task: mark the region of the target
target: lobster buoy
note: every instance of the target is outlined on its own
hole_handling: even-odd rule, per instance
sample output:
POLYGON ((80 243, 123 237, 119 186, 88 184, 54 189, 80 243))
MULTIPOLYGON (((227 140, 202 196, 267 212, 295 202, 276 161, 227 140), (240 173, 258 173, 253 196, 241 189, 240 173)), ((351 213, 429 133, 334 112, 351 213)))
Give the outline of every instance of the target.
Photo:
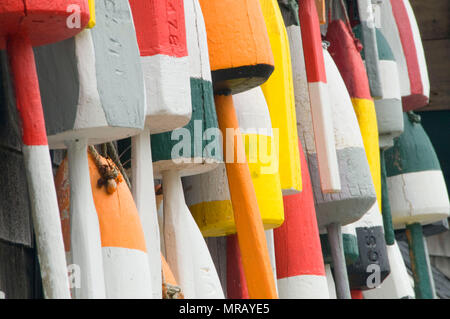
POLYGON ((371 95, 368 77, 359 51, 355 37, 352 32, 346 11, 341 2, 339 6, 333 10, 332 17, 342 17, 342 19, 332 19, 328 25, 326 38, 330 43, 329 51, 335 62, 341 74, 351 98, 358 122, 377 197, 377 203, 358 221, 354 225, 357 233, 359 253, 359 258, 347 267, 349 275, 350 285, 354 292, 358 289, 372 289, 383 280, 389 273, 389 265, 383 228, 383 221, 381 215, 381 178, 377 120, 375 108, 371 95), (377 265, 375 282, 370 281, 372 270, 367 268, 377 265), (369 243, 366 238, 370 238, 369 243))
POLYGON ((336 66, 327 50, 324 50, 324 55, 333 114, 333 123, 335 130, 335 138, 342 189, 341 193, 333 194, 326 194, 321 191, 319 177, 317 173, 318 166, 314 142, 311 137, 313 133, 311 117, 311 113, 305 108, 309 106, 300 100, 297 106, 300 121, 298 128, 305 145, 315 199, 318 224, 322 232, 327 228, 329 241, 323 243, 324 254, 327 250, 328 244, 333 257, 333 264, 338 298, 350 298, 350 293, 344 255, 344 249, 348 251, 357 251, 356 237, 347 242, 352 245, 341 250, 336 247, 343 247, 341 225, 351 224, 362 217, 376 201, 376 196, 364 147, 356 116, 347 90, 336 66))
POLYGON ((291 47, 291 55, 296 56, 295 59, 300 60, 299 55, 304 53, 304 59, 309 63, 304 64, 307 77, 311 116, 312 120, 311 125, 311 135, 314 139, 317 151, 315 151, 316 155, 322 193, 335 193, 341 191, 341 184, 334 131, 332 115, 332 108, 330 100, 323 54, 319 21, 316 8, 315 0, 304 0, 299 2, 299 11, 298 13, 301 26, 301 37, 296 32, 297 27, 291 26, 292 31, 288 31, 291 47), (300 47, 300 38, 303 45, 300 47))
POLYGON ((32 203, 31 209, 37 244, 37 250, 41 271, 44 294, 46 298, 70 298, 67 272, 64 255, 63 241, 58 219, 58 209, 50 156, 38 80, 36 72, 33 47, 49 44, 64 40, 74 36, 82 31, 89 21, 90 14, 87 0, 75 0, 68 5, 67 1, 60 0, 50 1, 3 1, 0 10, 0 50, 6 49, 15 93, 15 102, 21 118, 22 130, 23 153, 30 197, 32 203), (74 11, 77 17, 74 19, 74 11))
POLYGON ((219 278, 206 244, 199 229, 186 205, 180 176, 186 176, 200 174, 215 168, 222 159, 219 138, 215 136, 209 137, 210 141, 204 138, 209 131, 213 130, 218 131, 217 117, 214 106, 213 93, 204 20, 199 3, 195 0, 184 1, 186 17, 186 24, 189 59, 192 113, 191 121, 182 128, 166 133, 153 134, 151 138, 154 171, 157 178, 162 178, 163 188, 164 241, 167 260, 187 299, 198 298, 224 298, 219 278))
MULTIPOLYGON (((272 238, 272 229, 280 226, 284 221, 283 203, 280 179, 278 172, 278 160, 273 140, 272 125, 267 105, 262 91, 260 87, 234 95, 233 99, 242 136, 245 146, 245 158, 248 162, 253 185, 256 193, 258 205, 263 225, 266 230, 266 239, 273 273, 275 268, 274 249, 272 238)), ((227 179, 226 166, 222 164, 217 169, 207 174, 188 177, 184 179, 187 202, 192 213, 204 236, 223 236, 235 234, 237 230, 227 179)), ((245 282, 238 281, 236 276, 243 274, 242 265, 234 266, 235 262, 230 259, 230 269, 241 269, 237 271, 230 271, 227 277, 230 281, 240 282, 238 286, 242 289, 247 289, 245 282)), ((227 257, 241 260, 240 252, 236 244, 236 236, 233 240, 228 238, 227 242, 233 241, 227 248, 227 257)), ((243 290, 238 294, 239 288, 234 288, 226 289, 231 296, 248 295, 243 290)))
POLYGON ((274 230, 275 247, 279 294, 281 299, 328 299, 329 295, 327 282, 314 204, 311 182, 309 176, 307 164, 300 142, 299 143, 299 150, 301 158, 303 192, 299 194, 284 196, 285 220, 282 226, 274 230))
POLYGON ((188 49, 187 44, 185 11, 182 0, 172 1, 154 1, 130 0, 140 53, 145 85, 147 105, 145 127, 144 131, 132 138, 132 166, 133 193, 142 221, 149 254, 149 259, 152 275, 152 282, 154 297, 159 299, 163 296, 158 288, 161 284, 161 264, 158 258, 160 251, 160 238, 154 192, 154 179, 152 167, 152 158, 150 134, 170 131, 185 125, 190 121, 192 110, 190 102, 188 49))
POLYGON ((360 24, 357 26, 360 28, 361 34, 360 40, 362 41, 362 45, 365 50, 365 54, 366 62, 365 66, 369 83, 371 96, 379 100, 384 94, 385 87, 383 85, 381 70, 381 62, 379 59, 379 53, 376 31, 374 12, 371 0, 357 0, 358 13, 360 24))
POLYGON ((404 113, 404 120, 405 131, 395 142, 394 147, 386 151, 386 161, 387 183, 393 223, 395 228, 406 228, 406 234, 410 248, 410 254, 413 267, 414 287, 416 298, 422 299, 433 298, 433 294, 425 243, 421 225, 441 220, 448 217, 450 209, 448 194, 443 175, 434 149, 420 122, 420 117, 413 113, 404 113))
POLYGON ((75 289, 74 298, 105 298, 100 235, 96 210, 89 187, 87 148, 88 144, 98 144, 138 134, 142 129, 144 124, 145 98, 142 71, 139 65, 139 53, 130 10, 127 3, 123 3, 113 8, 98 0, 95 4, 97 13, 96 26, 92 29, 87 29, 76 36, 63 42, 41 47, 35 49, 37 67, 40 84, 50 148, 67 148, 68 152, 71 186, 71 241, 73 262, 82 268, 81 279, 83 283, 80 288, 75 289))
MULTIPOLYGON (((228 143, 232 151, 237 154, 245 154, 243 147, 237 118, 231 94, 236 94, 258 86, 265 82, 274 70, 274 61, 268 35, 260 5, 257 0, 252 0, 244 2, 236 0, 228 1, 216 1, 200 0, 201 5, 205 19, 208 41, 209 53, 219 126, 222 131, 225 155, 228 143), (237 134, 233 136, 233 142, 225 134, 227 129, 234 129, 237 134), (254 43, 250 47, 247 43, 254 43)), ((271 267, 269 254, 265 247, 267 245, 256 196, 247 162, 234 161, 225 163, 230 193, 242 257, 250 298, 277 298, 276 287, 271 267)))
POLYGON ((261 86, 266 99, 273 128, 279 132, 278 137, 274 141, 279 157, 279 170, 281 185, 283 191, 283 195, 288 195, 300 192, 302 188, 301 168, 298 149, 298 139, 296 125, 295 101, 293 84, 291 58, 289 48, 289 42, 280 9, 276 0, 260 0, 262 10, 267 28, 275 62, 275 69, 269 80, 261 86))
MULTIPOLYGON (((284 214, 280 180, 277 168, 277 161, 273 139, 271 120, 261 88, 257 88, 235 95, 233 99, 245 147, 246 156, 251 174, 264 227, 266 230, 278 227, 284 222, 284 214), (267 150, 270 154, 261 154, 267 150)), ((227 179, 225 164, 220 164, 218 168, 207 174, 192 176, 184 178, 184 185, 188 205, 191 212, 205 237, 213 237, 231 235, 237 232, 227 179)))
MULTIPOLYGON (((138 298, 152 298, 150 273, 144 235, 138 212, 131 193, 121 174, 113 162, 102 157, 94 151, 88 154, 88 167, 90 187, 88 191, 92 192, 93 201, 98 218, 98 225, 89 225, 99 227, 101 238, 101 247, 105 295, 107 299, 138 298), (116 190, 112 193, 108 192, 104 181, 110 181, 116 183, 116 190)), ((68 260, 76 264, 74 258, 74 238, 71 234, 73 230, 72 226, 71 197, 77 195, 72 192, 73 182, 69 177, 70 158, 64 160, 58 169, 55 179, 61 215, 61 221, 64 232, 65 244, 68 260)), ((84 284, 83 277, 80 277, 80 287, 84 284)), ((91 229, 81 229, 85 232, 91 229)), ((81 275, 84 269, 80 267, 81 275)), ((97 12, 101 12, 97 6, 97 12)), ((96 23, 100 23, 99 18, 96 23)))
MULTIPOLYGON (((393 142, 394 138, 399 136, 403 131, 403 119, 400 86, 397 63, 393 53, 382 31, 377 28, 376 30, 378 54, 379 56, 380 72, 383 90, 383 94, 380 99, 374 100, 377 118, 379 141, 380 148, 385 149, 393 146, 393 142)), ((358 25, 353 28, 356 38, 362 38, 362 26, 358 25)), ((366 60, 366 50, 364 47, 361 51, 362 60, 366 60)))
POLYGON ((379 6, 381 21, 381 28, 394 54, 395 59, 397 62, 400 80, 400 85, 402 100, 403 110, 408 111, 420 108, 428 104, 430 88, 426 62, 419 29, 412 9, 409 0, 388 0, 374 5, 379 6))

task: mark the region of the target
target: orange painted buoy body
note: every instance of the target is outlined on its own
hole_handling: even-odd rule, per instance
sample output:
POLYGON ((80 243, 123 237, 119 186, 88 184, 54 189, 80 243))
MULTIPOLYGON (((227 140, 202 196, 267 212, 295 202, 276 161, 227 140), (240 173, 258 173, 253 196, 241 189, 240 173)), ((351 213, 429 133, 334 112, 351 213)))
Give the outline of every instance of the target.
MULTIPOLYGON (((103 256, 103 267, 105 279, 106 298, 151 298, 150 273, 144 236, 140 219, 131 193, 120 172, 115 180, 117 187, 112 193, 108 192, 106 185, 99 186, 99 182, 102 178, 92 155, 89 154, 88 159, 92 192, 100 227, 102 252, 103 256)), ((68 162, 66 158, 59 167, 55 180, 61 217, 65 247, 68 261, 71 259, 70 218, 70 188, 68 176, 68 162)), ((112 161, 100 158, 102 164, 116 168, 112 161)))

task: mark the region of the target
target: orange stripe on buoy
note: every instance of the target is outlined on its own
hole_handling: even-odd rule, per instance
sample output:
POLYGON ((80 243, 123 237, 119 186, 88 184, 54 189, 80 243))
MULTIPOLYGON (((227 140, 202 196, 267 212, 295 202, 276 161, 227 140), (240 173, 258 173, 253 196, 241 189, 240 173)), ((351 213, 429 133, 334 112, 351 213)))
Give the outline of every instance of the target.
MULTIPOLYGON (((122 182, 117 183, 117 190, 112 194, 108 194, 104 187, 98 188, 97 181, 101 178, 91 153, 88 157, 91 184, 94 201, 99 220, 101 235, 102 247, 116 247, 140 250, 146 253, 146 246, 140 219, 131 193, 122 176, 119 172, 119 178, 122 182)), ((61 164, 55 177, 55 181, 61 218, 65 248, 66 251, 70 251, 70 188, 68 176, 68 161, 66 157, 61 164)), ((115 165, 111 161, 101 158, 103 164, 115 165)))

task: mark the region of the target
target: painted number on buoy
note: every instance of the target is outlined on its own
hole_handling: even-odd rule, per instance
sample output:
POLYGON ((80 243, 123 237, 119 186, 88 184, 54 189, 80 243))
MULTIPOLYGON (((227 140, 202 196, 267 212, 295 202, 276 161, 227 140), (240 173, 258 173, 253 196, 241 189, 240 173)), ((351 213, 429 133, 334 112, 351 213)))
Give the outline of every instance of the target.
POLYGON ((371 289, 379 287, 381 282, 381 273, 380 266, 377 264, 371 264, 367 266, 366 272, 371 274, 367 277, 366 283, 367 287, 371 289))

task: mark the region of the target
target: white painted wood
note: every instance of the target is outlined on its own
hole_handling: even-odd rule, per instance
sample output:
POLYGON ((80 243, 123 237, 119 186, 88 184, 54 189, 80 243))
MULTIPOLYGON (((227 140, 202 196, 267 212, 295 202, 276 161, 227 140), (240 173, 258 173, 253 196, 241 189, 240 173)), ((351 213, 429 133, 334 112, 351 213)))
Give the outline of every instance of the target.
POLYGON ((360 219, 354 223, 353 222, 354 229, 367 227, 368 228, 379 226, 383 227, 383 223, 382 216, 380 212, 378 202, 376 201, 370 209, 363 215, 361 219, 360 219))
POLYGON ((162 283, 161 270, 160 247, 160 235, 156 203, 152 161, 150 131, 146 128, 142 133, 136 136, 132 137, 132 179, 133 183, 132 187, 133 195, 139 214, 143 229, 146 245, 151 277, 151 289, 154 299, 162 299, 162 283))
POLYGON ((188 57, 178 58, 162 55, 155 55, 153 56, 141 57, 142 68, 144 73, 147 101, 147 107, 146 126, 149 127, 152 134, 170 131, 177 128, 182 127, 190 121, 192 112, 191 105, 191 98, 189 74, 189 62, 188 57))
POLYGON ((273 136, 272 124, 268 107, 263 93, 261 87, 256 87, 256 88, 242 92, 233 96, 233 99, 239 124, 241 134, 255 134, 267 136, 273 136))
POLYGON ((387 250, 391 272, 384 280, 379 287, 362 292, 365 299, 396 299, 408 297, 414 298, 415 294, 400 251, 396 242, 391 246, 387 245, 387 250))
POLYGON ((389 199, 391 207, 392 219, 395 229, 404 228, 406 224, 418 222, 424 224, 435 222, 443 219, 449 216, 450 205, 444 178, 441 170, 437 171, 423 171, 398 175, 387 178, 387 185, 389 193, 389 199))
POLYGON ((335 289, 333 280, 333 286, 329 288, 327 278, 326 276, 308 275, 298 275, 300 276, 295 276, 279 279, 277 281, 279 289, 279 299, 330 299, 329 293, 329 289, 335 289))
POLYGON ((383 92, 383 97, 379 100, 375 100, 375 105, 377 116, 377 120, 379 132, 379 136, 380 148, 385 148, 392 147, 394 143, 393 139, 401 135, 404 129, 403 113, 400 90, 400 85, 397 64, 395 61, 385 60, 380 60, 380 74, 382 82, 383 92))
POLYGON ((309 108, 312 126, 310 132, 315 132, 308 138, 315 141, 309 141, 308 147, 317 154, 322 192, 329 193, 339 192, 341 188, 339 173, 339 168, 337 160, 334 131, 333 129, 332 110, 327 83, 318 82, 316 83, 307 83, 305 65, 300 27, 294 25, 287 28, 287 32, 289 40, 292 61, 294 89, 297 117, 304 115, 301 111, 301 106, 309 108))
POLYGON ((357 147, 364 148, 359 126, 348 91, 337 67, 332 58, 327 50, 323 50, 324 57, 327 74, 329 95, 332 99, 331 104, 334 133, 334 138, 336 145, 336 151, 350 147, 357 147))
POLYGON ((277 294, 279 293, 277 282, 277 278, 276 261, 275 255, 274 238, 273 229, 265 230, 265 234, 270 261, 275 283, 277 294))
POLYGON ((330 263, 325 265, 325 269, 326 275, 328 288, 330 299, 337 299, 336 293, 336 289, 332 272, 330 263))
POLYGON ((211 71, 209 59, 206 30, 205 24, 201 8, 198 0, 184 0, 185 15, 186 23, 186 34, 189 57, 190 77, 201 79, 212 82, 211 71))
POLYGON ((2 291, 0 291, 0 299, 6 299, 6 296, 4 292, 2 291))
POLYGON ((398 68, 400 82, 401 94, 403 96, 409 95, 411 91, 407 65, 396 22, 393 15, 391 6, 390 1, 382 1, 379 5, 380 10, 381 24, 381 29, 393 52, 398 68))
POLYGON ((382 78, 383 92, 383 99, 401 99, 399 77, 397 63, 391 60, 380 60, 380 69, 382 78))
POLYGON ((77 114, 74 125, 74 130, 79 130, 88 127, 104 127, 108 125, 106 120, 105 113, 102 107, 97 85, 97 79, 95 63, 95 55, 94 46, 90 29, 86 29, 74 37, 75 43, 75 51, 78 70, 79 82, 80 87, 77 114))
POLYGON ((231 201, 228 185, 228 181, 226 171, 225 164, 222 163, 215 169, 205 174, 191 176, 183 178, 183 182, 187 193, 185 193, 187 205, 190 206, 206 202, 219 201, 231 201))
POLYGON ((23 145, 23 151, 30 201, 33 223, 36 239, 36 243, 41 272, 43 288, 45 297, 51 299, 70 299, 69 285, 61 225, 55 187, 54 185, 52 168, 48 145, 36 146, 31 146, 23 145))
POLYGON ((68 148, 69 175, 70 183, 70 223, 72 262, 80 267, 81 273, 80 277, 81 279, 80 288, 76 288, 74 297, 77 299, 88 299, 99 298, 101 299, 106 297, 105 291, 104 272, 101 247, 101 242, 99 222, 92 194, 89 171, 86 139, 65 142, 68 148))
MULTIPOLYGON (((148 266, 148 256, 144 251, 133 249, 117 247, 103 247, 102 250, 104 269, 106 297, 109 299, 149 299, 153 297, 152 290, 150 270, 148 266)), ((160 291, 162 286, 158 287, 160 291)))
POLYGON ((167 261, 171 268, 178 283, 181 287, 186 299, 199 298, 224 298, 223 293, 215 267, 203 238, 191 214, 184 201, 183 190, 181 183, 180 176, 177 171, 163 171, 164 202, 164 236, 167 261))

